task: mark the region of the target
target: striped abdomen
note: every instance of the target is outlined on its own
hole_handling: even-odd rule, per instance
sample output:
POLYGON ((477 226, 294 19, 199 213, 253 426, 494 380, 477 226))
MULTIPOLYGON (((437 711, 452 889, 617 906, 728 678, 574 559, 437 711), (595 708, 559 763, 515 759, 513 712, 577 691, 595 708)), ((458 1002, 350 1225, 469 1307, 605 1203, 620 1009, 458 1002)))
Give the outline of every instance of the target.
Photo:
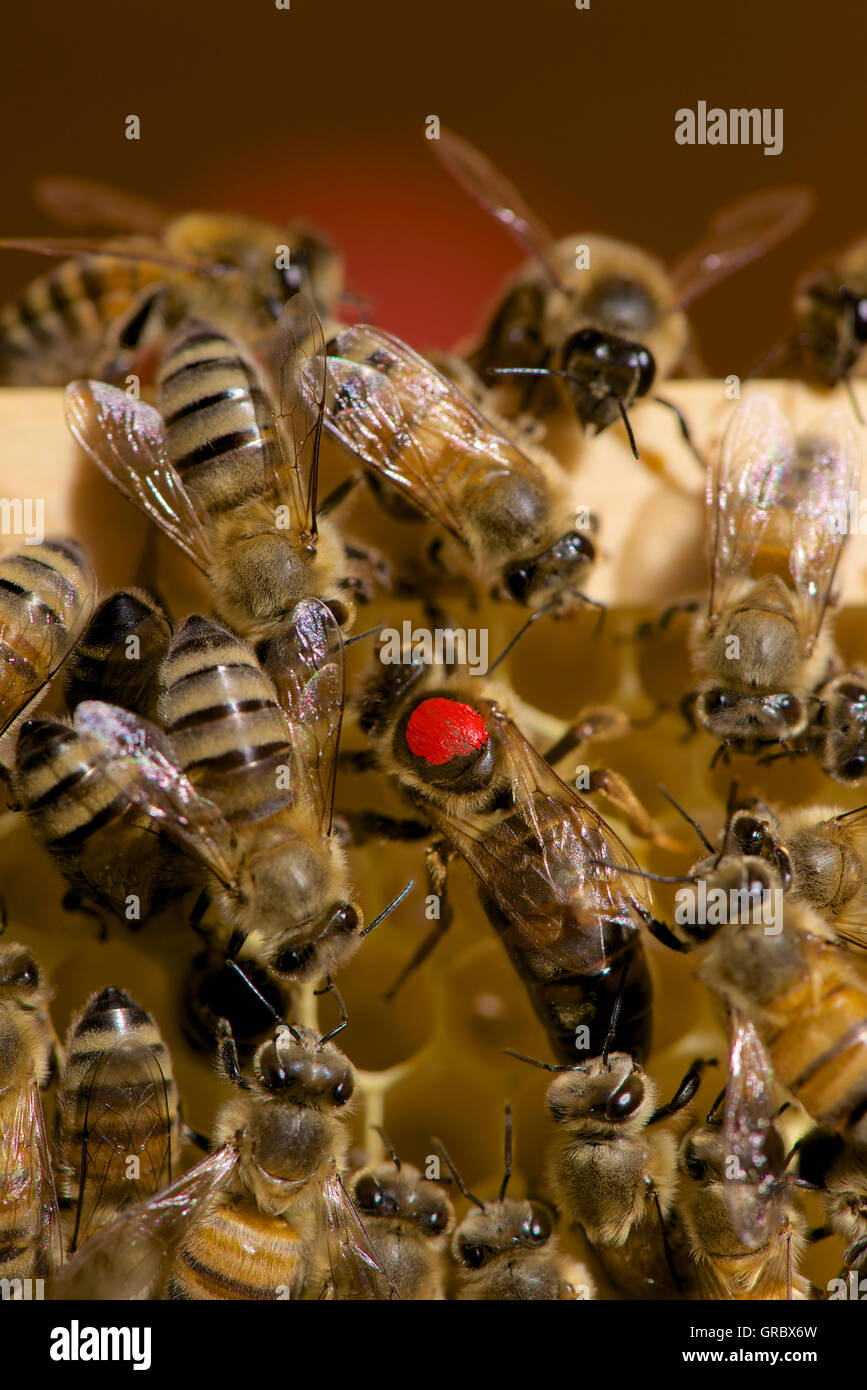
POLYGON ((71 880, 87 886, 97 898, 134 923, 150 915, 159 870, 161 890, 168 891, 165 869, 166 850, 161 837, 150 832, 146 814, 131 805, 123 789, 123 778, 134 784, 137 768, 132 758, 125 764, 115 763, 110 777, 105 773, 105 753, 92 735, 83 735, 59 719, 29 720, 21 728, 17 745, 14 778, 15 793, 35 835, 71 880), (131 911, 130 895, 138 899, 138 916, 131 911))
POLYGON ((81 548, 71 540, 49 540, 0 559, 0 731, 5 729, 71 650, 86 624, 94 593, 95 577, 81 548))
POLYGON ((279 1300, 300 1298, 307 1280, 315 1234, 314 1213, 293 1207, 289 1218, 263 1213, 249 1197, 230 1197, 218 1205, 191 1229, 177 1254, 166 1290, 168 1298, 182 1300, 279 1300))
POLYGON ((176 1158, 179 1141, 178 1097, 168 1050, 152 1017, 125 992, 111 986, 93 996, 72 1023, 66 1044, 66 1056, 58 1088, 55 1145, 55 1167, 59 1196, 76 1211, 71 1234, 71 1248, 110 1221, 124 1207, 154 1195, 172 1180, 172 1156, 176 1158))
POLYGON ((188 320, 171 342, 161 362, 157 383, 158 405, 164 419, 167 452, 192 497, 215 518, 271 492, 273 471, 279 457, 272 410, 256 367, 232 338, 197 320, 188 320))
POLYGON ((145 287, 166 281, 168 268, 143 260, 96 256, 66 261, 30 283, 18 299, 0 309, 0 380, 5 384, 32 385, 63 384, 72 377, 90 375, 101 366, 105 355, 107 330, 113 322, 127 314, 145 287))
POLYGON ((159 606, 145 593, 135 590, 116 592, 99 606, 67 664, 65 685, 68 706, 72 709, 85 700, 99 700, 115 704, 150 718, 154 716, 159 690, 159 667, 168 650, 172 633, 171 624, 159 606))
POLYGON ((867 988, 838 947, 804 936, 804 974, 771 1004, 774 1023, 760 1029, 777 1077, 817 1122, 860 1143, 867 1143, 867 988))
POLYGON ((164 689, 158 709, 181 766, 201 792, 216 803, 233 828, 253 827, 256 834, 267 821, 281 817, 291 805, 291 791, 286 785, 291 756, 287 726, 272 685, 250 648, 219 624, 199 616, 187 618, 176 634, 162 673, 164 689))

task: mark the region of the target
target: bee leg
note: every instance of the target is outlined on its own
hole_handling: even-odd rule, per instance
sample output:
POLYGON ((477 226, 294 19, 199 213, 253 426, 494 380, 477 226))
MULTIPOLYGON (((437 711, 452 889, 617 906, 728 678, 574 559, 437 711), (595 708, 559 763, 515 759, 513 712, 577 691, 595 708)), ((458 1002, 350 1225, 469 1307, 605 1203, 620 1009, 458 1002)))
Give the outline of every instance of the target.
POLYGON ((208 932, 202 928, 201 924, 210 903, 210 896, 207 889, 203 887, 191 911, 189 919, 189 926, 195 932, 207 938, 209 937, 208 932))
POLYGON ((68 888, 61 901, 61 909, 66 912, 77 912, 84 916, 91 917, 99 923, 98 941, 103 942, 108 939, 109 931, 108 921, 104 913, 76 888, 68 888))
POLYGON ((388 1002, 393 999, 406 981, 429 957, 452 923, 453 919, 453 910, 450 898, 447 893, 448 879, 448 861, 455 851, 443 840, 439 840, 428 846, 426 853, 426 864, 428 900, 435 899, 437 910, 434 926, 393 983, 383 995, 388 1002))
POLYGON ((676 853, 683 852, 685 845, 662 831, 641 802, 625 777, 609 769, 602 768, 589 774, 587 790, 592 793, 597 792, 602 794, 626 822, 635 835, 650 840, 660 847, 676 853))
POLYGON ((349 833, 349 844, 360 845, 376 839, 382 839, 392 841, 413 841, 429 837, 431 828, 429 824, 410 818, 400 819, 372 811, 347 811, 342 814, 341 819, 346 825, 349 833))
POLYGON ((217 1021, 216 1035, 217 1041, 217 1069, 222 1078, 241 1089, 252 1089, 251 1084, 243 1075, 241 1071, 236 1042, 229 1021, 223 1018, 217 1021))
POLYGON ((686 421, 678 406, 673 402, 658 395, 653 398, 655 402, 664 406, 672 411, 676 416, 682 437, 687 446, 703 471, 706 471, 706 464, 693 441, 686 421))
POLYGON ((675 1266, 662 1212, 657 1189, 651 1177, 646 1174, 645 1181, 649 1196, 654 1204, 659 1222, 663 1248, 668 1268, 675 1286, 679 1294, 683 1294, 683 1284, 675 1266))
POLYGON ((612 706, 588 707, 581 710, 576 719, 566 730, 560 739, 543 754, 546 762, 553 766, 567 756, 577 751, 582 744, 597 740, 609 740, 625 736, 632 729, 631 721, 622 711, 612 706))
POLYGON ((364 470, 356 470, 350 474, 317 504, 317 517, 322 517, 339 508, 365 478, 364 470))
POLYGON ((687 953, 692 949, 691 945, 682 941, 666 924, 648 915, 644 917, 645 925, 653 937, 668 948, 681 953, 687 953))
POLYGON ((658 619, 645 621, 639 625, 634 634, 635 640, 642 641, 657 636, 668 628, 676 615, 683 613, 694 613, 699 611, 701 607, 701 600, 684 600, 666 607, 658 619))
POLYGON ((693 1061, 671 1100, 666 1104, 658 1108, 651 1116, 648 1125, 654 1124, 677 1113, 693 1100, 701 1081, 705 1068, 717 1065, 717 1059, 708 1059, 698 1058, 693 1061))
POLYGON ((199 1131, 195 1130, 188 1124, 184 1122, 181 1127, 182 1136, 184 1140, 205 1153, 210 1152, 211 1146, 208 1137, 199 1131))

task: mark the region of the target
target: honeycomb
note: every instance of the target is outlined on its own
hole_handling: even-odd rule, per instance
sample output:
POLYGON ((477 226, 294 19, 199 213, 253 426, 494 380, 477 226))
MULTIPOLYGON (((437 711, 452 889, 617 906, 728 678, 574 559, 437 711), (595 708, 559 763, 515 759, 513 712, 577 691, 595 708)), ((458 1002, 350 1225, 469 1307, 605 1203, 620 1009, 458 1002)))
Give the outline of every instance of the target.
MULTIPOLYGON (((654 640, 636 641, 636 627, 670 602, 702 590, 704 477, 666 412, 648 404, 634 412, 642 462, 633 461, 619 427, 588 441, 566 427, 556 446, 561 459, 571 459, 574 502, 599 514, 602 557, 588 590, 610 606, 601 633, 592 608, 557 623, 544 620, 531 627, 508 660, 517 722, 544 747, 586 706, 621 707, 632 725, 622 738, 589 746, 557 768, 568 782, 578 763, 614 768, 627 777, 672 843, 665 847, 636 839, 601 799, 597 802, 645 866, 659 873, 683 873, 699 852, 693 833, 658 792, 663 782, 712 837, 722 826, 730 783, 793 807, 819 798, 855 807, 860 793, 830 785, 812 759, 781 760, 763 768, 742 757, 709 768, 714 747, 706 735, 688 736, 676 702, 691 685, 685 621, 677 620, 654 640)), ((547 1076, 504 1055, 505 1048, 548 1060, 547 1043, 505 954, 483 915, 467 868, 460 862, 452 870, 456 922, 428 961, 387 1005, 382 995, 431 925, 425 917, 423 844, 370 844, 349 850, 357 889, 368 921, 413 877, 415 889, 338 976, 350 1023, 338 1040, 361 1073, 360 1098, 352 1118, 354 1158, 379 1161, 385 1153, 375 1126, 383 1126, 399 1155, 423 1167, 434 1134, 443 1140, 472 1191, 493 1197, 502 1178, 504 1101, 510 1100, 514 1117, 514 1195, 544 1193, 544 1165, 552 1131, 543 1103, 547 1076)), ((60 1037, 88 994, 111 983, 129 990, 156 1018, 172 1053, 187 1121, 206 1134, 228 1088, 216 1078, 212 1055, 191 1048, 180 1025, 185 970, 200 945, 184 923, 189 904, 179 904, 135 933, 113 922, 104 941, 94 918, 61 909, 64 884, 20 817, 10 812, 0 819, 0 881, 9 919, 7 938, 32 945, 55 989, 51 1014, 60 1037)), ((29 494, 46 498, 46 535, 72 533, 90 549, 104 594, 121 584, 146 582, 162 596, 175 620, 208 603, 197 574, 77 453, 64 428, 61 391, 0 391, 0 495, 29 494)), ((716 1056, 720 1067, 706 1076, 696 1107, 703 1114, 722 1084, 726 1058, 724 1019, 695 975, 696 961, 647 942, 655 993, 654 1047, 647 1067, 668 1099, 694 1056, 716 1056)), ((867 593, 867 540, 854 536, 838 583, 844 599, 837 620, 838 645, 847 660, 863 659, 867 593)), ((732 406, 720 382, 672 384, 669 394, 685 413, 700 450, 713 449, 732 406)), ((426 543, 426 526, 391 523, 365 495, 354 506, 345 529, 409 559, 426 543)), ((399 798, 377 774, 340 774, 336 806, 407 814, 399 798)), ((488 627, 491 659, 521 623, 521 613, 501 605, 476 614, 454 605, 454 623, 488 627)), ((804 388, 787 383, 768 387, 797 427, 815 419, 829 402, 804 388)), ((828 1240, 808 1249, 802 1270, 820 1285, 839 1270, 841 1243, 828 1240)), ((309 992, 292 1002, 294 1017, 332 1027, 339 1019, 333 995, 314 1000, 309 992)), ((420 616, 417 607, 386 596, 362 612, 359 627, 420 616)), ((372 658, 372 643, 359 642, 347 651, 349 694, 372 658)), ((347 462, 327 445, 323 448, 323 492, 341 477, 347 462)), ((349 715, 344 724, 343 747, 360 749, 364 744, 349 715)), ((795 1106, 783 1119, 790 1139, 806 1127, 795 1106)), ((563 1232, 565 1249, 587 1257, 576 1232, 563 1232)), ((590 1257, 600 1297, 615 1296, 590 1257)), ((658 916, 672 913, 664 888, 657 898, 658 916)), ((61 708, 55 689, 42 705, 45 711, 61 708)), ((807 1198, 812 1225, 822 1221, 817 1203, 807 1198)))

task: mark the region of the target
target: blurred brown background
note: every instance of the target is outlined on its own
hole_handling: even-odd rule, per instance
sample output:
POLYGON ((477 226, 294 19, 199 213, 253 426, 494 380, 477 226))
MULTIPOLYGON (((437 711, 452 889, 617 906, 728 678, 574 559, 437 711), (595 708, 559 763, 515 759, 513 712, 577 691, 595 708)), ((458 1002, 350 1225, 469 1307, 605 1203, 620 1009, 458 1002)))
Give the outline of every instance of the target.
MULTIPOLYGON (((732 1, 712 9, 684 0, 590 0, 589 10, 577 10, 573 0, 435 0, 291 0, 291 9, 278 10, 272 0, 159 0, 125 6, 92 0, 79 7, 15 7, 4 16, 6 58, 0 103, 6 136, 0 229, 14 235, 52 230, 28 196, 33 176, 50 171, 89 175, 187 207, 197 204, 255 210, 282 218, 298 212, 325 226, 346 246, 350 285, 370 298, 372 316, 418 343, 448 344, 475 324, 500 276, 521 258, 511 239, 442 174, 425 145, 424 117, 433 114, 481 146, 509 174, 557 234, 596 229, 636 241, 672 260, 698 237, 711 211, 727 200, 768 183, 804 181, 820 195, 817 213, 792 241, 709 296, 695 315, 708 363, 715 372, 744 371, 787 329, 791 281, 818 254, 867 232, 863 164, 864 107, 858 81, 867 15, 846 0, 732 1), (683 147, 674 143, 674 111, 702 100, 721 106, 784 107, 784 150, 776 159, 753 147, 683 147), (124 139, 124 116, 141 116, 141 141, 124 139)), ((0 255, 0 297, 5 298, 42 264, 17 252, 0 255)))

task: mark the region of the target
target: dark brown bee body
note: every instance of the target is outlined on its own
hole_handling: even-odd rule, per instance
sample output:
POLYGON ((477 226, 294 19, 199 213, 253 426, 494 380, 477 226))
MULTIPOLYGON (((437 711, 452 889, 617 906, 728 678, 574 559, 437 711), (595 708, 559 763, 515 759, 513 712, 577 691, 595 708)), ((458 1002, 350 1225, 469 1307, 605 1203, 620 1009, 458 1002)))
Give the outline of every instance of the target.
POLYGON ((67 665, 65 682, 67 703, 72 710, 85 700, 104 700, 134 711, 149 719, 153 718, 159 693, 159 667, 167 652, 172 633, 171 624, 159 606, 140 590, 118 591, 100 604, 67 665))
POLYGON ((48 540, 0 559, 0 732, 4 731, 44 685, 75 644, 87 620, 95 589, 95 577, 81 548, 71 540, 48 540))
POLYGON ((72 1249, 109 1222, 126 1206, 145 1199, 172 1181, 172 1162, 177 1160, 180 1136, 179 1102, 168 1050, 152 1017, 125 992, 110 986, 92 997, 71 1024, 66 1043, 65 1060, 58 1087, 54 1160, 61 1201, 75 1209, 70 1242, 72 1249))

